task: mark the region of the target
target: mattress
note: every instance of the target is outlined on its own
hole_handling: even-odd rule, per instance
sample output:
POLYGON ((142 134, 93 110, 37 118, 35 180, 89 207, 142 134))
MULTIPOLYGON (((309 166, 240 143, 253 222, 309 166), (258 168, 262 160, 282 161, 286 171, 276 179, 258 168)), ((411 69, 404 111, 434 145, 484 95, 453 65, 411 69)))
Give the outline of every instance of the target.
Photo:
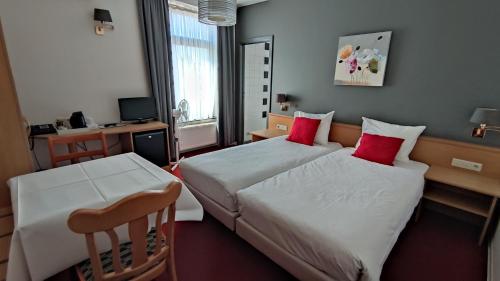
POLYGON ((189 185, 221 205, 230 211, 234 212, 238 210, 237 200, 235 194, 240 190, 280 173, 303 164, 343 147, 337 143, 331 143, 327 145, 319 145, 309 146, 287 141, 285 136, 275 138, 234 147, 189 158, 182 161, 180 165, 184 179, 189 185))
POLYGON ((422 196, 424 184, 424 175, 429 166, 416 162, 403 163, 397 162, 394 167, 383 165, 352 157, 353 149, 346 148, 329 154, 303 165, 282 173, 238 192, 241 218, 288 252, 324 272, 335 280, 379 280, 383 264, 422 196))

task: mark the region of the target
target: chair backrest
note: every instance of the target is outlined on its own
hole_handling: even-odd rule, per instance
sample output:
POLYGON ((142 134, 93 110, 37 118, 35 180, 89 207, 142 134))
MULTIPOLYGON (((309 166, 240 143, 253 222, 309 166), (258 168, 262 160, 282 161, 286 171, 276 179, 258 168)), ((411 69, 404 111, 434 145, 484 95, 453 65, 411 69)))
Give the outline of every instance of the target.
POLYGON ((80 209, 75 211, 69 216, 68 223, 69 228, 74 232, 85 235, 95 280, 127 280, 133 278, 137 280, 150 280, 161 274, 166 268, 169 251, 173 250, 175 214, 175 203, 181 192, 181 184, 177 181, 173 181, 163 190, 151 190, 133 194, 103 209, 80 209), (111 240, 112 248, 112 258, 113 272, 104 274, 100 258, 93 235, 97 232, 106 232, 111 240), (118 236, 114 228, 128 223, 129 238, 131 242, 132 262, 130 266, 123 268, 120 259, 120 249, 118 236), (156 212, 156 232, 155 249, 152 255, 148 256, 147 249, 148 215, 156 212), (164 211, 168 206, 167 237, 162 231, 162 219, 164 211))
POLYGON ((101 132, 97 133, 85 134, 70 135, 56 136, 48 136, 48 143, 49 151, 53 168, 57 167, 57 163, 60 162, 69 160, 73 163, 78 163, 80 158, 87 157, 100 156, 107 157, 109 154, 106 140, 106 136, 101 132), (96 150, 78 151, 77 146, 78 143, 84 143, 88 141, 101 141, 101 148, 96 150), (57 155, 55 151, 55 145, 59 145, 57 144, 67 145, 68 149, 68 154, 63 154, 57 155))

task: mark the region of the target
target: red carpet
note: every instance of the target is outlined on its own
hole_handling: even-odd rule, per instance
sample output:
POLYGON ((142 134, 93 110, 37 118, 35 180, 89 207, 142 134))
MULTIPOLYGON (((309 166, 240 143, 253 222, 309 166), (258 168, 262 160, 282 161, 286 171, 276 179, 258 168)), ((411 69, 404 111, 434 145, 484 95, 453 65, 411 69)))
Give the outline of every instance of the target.
MULTIPOLYGON (((474 281, 486 281, 487 253, 486 247, 477 247, 478 231, 475 227, 440 214, 428 211, 423 213, 421 220, 417 223, 411 221, 396 245, 384 267, 381 281, 445 281, 449 280, 474 281)), ((213 217, 207 215, 202 223, 190 222, 176 223, 176 259, 179 281, 211 280, 224 281, 231 281, 235 280, 246 281, 260 280, 264 281, 295 280, 294 278, 235 234, 228 230, 213 217)))
MULTIPOLYGON (((477 241, 479 232, 476 227, 437 213, 425 211, 417 224, 411 221, 401 236, 384 266, 381 281, 482 281, 486 280, 487 250, 485 246, 477 247, 477 241)), ((176 222, 176 262, 179 281, 235 281, 274 281, 295 280, 294 278, 212 217, 206 214, 203 222, 176 222)), ((77 280, 72 271, 67 270, 48 280, 77 280)), ((166 274, 159 280, 168 280, 166 274)))
POLYGON ((438 280, 483 281, 487 279, 487 246, 478 247, 478 242, 480 231, 478 227, 432 211, 426 211, 418 222, 410 221, 395 246, 384 266, 381 280, 430 281, 438 280))

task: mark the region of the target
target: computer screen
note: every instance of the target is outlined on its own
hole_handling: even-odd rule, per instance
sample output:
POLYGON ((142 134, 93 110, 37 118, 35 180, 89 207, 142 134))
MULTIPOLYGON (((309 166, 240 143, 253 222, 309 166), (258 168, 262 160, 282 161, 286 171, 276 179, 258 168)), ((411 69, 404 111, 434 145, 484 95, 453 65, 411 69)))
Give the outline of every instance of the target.
POLYGON ((154 98, 146 97, 141 97, 139 98, 124 98, 118 99, 120 112, 120 117, 122 121, 138 121, 152 119, 157 118, 158 116, 156 105, 154 98))

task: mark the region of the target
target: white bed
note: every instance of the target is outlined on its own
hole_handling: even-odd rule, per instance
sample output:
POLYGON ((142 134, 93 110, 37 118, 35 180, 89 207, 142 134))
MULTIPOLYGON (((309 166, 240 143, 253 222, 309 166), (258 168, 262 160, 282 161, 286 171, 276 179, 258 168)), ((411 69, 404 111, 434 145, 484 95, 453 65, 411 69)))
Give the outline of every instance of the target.
POLYGON ((339 143, 330 143, 326 145, 320 145, 308 146, 287 141, 285 136, 265 140, 226 149, 189 158, 182 161, 180 165, 185 182, 209 212, 223 222, 228 228, 234 229, 234 219, 237 214, 238 206, 235 194, 240 190, 285 171, 342 148, 339 143))
POLYGON ((241 216, 236 227, 238 234, 262 251, 297 277, 304 280, 379 280, 383 264, 422 196, 424 184, 424 175, 429 166, 422 163, 411 161, 407 163, 396 162, 394 167, 374 163, 352 157, 353 148, 345 148, 285 172, 238 192, 241 216))

